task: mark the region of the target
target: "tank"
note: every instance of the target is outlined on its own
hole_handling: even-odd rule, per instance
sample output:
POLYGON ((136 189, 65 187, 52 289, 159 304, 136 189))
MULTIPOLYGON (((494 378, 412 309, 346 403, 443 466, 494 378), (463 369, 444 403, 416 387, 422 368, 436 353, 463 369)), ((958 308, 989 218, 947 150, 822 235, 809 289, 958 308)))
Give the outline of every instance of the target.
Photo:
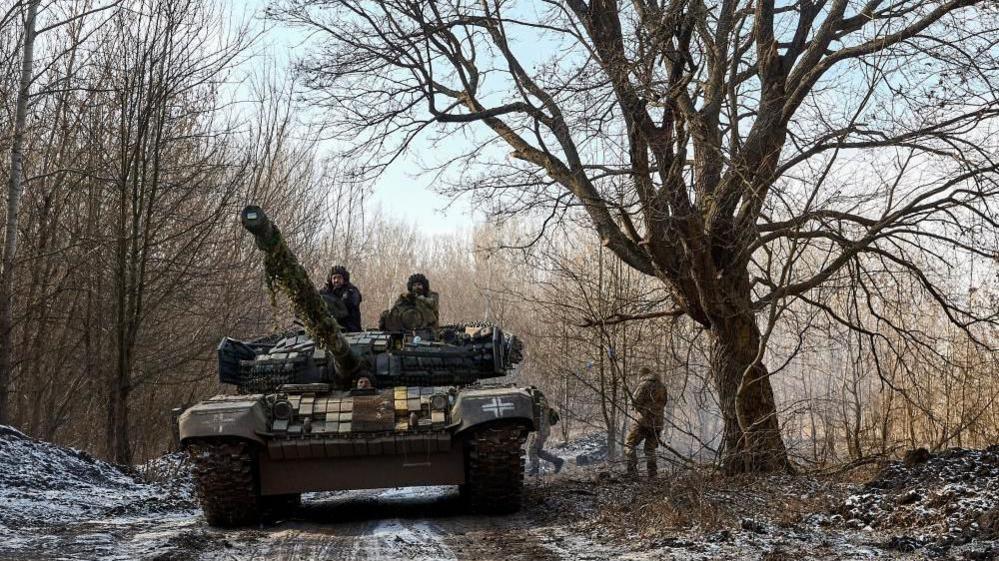
POLYGON ((263 517, 280 516, 298 504, 303 492, 411 486, 456 485, 469 511, 490 514, 512 513, 521 507, 524 475, 523 444, 538 423, 543 396, 537 388, 498 383, 522 358, 520 342, 496 325, 466 324, 445 326, 407 325, 407 330, 344 333, 276 227, 259 207, 249 205, 241 214, 241 220, 263 254, 267 285, 287 297, 301 326, 250 342, 224 337, 218 347, 219 380, 236 389, 234 394, 218 395, 186 409, 178 418, 179 441, 191 456, 196 490, 209 525, 229 527, 257 524, 263 517))

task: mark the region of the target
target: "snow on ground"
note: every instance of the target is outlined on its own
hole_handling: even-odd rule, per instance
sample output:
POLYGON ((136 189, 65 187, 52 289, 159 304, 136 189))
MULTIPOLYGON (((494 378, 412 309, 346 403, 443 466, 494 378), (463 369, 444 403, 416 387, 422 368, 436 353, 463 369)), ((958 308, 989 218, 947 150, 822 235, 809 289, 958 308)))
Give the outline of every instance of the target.
POLYGON ((416 512, 446 497, 453 490, 445 487, 397 488, 356 491, 310 493, 303 496, 303 507, 298 515, 275 525, 238 531, 228 548, 207 552, 200 557, 200 561, 290 561, 337 560, 396 561, 400 559, 415 561, 456 561, 460 558, 451 550, 447 541, 450 533, 436 526, 432 507, 424 514, 416 512))
POLYGON ((120 468, 93 458, 85 453, 37 441, 10 427, 0 427, 0 494, 0 523, 11 528, 43 521, 47 524, 63 523, 112 511, 126 512, 140 503, 145 509, 157 502, 162 489, 142 483, 132 474, 126 473, 120 468))
POLYGON ((189 501, 193 504, 195 494, 193 476, 187 453, 182 451, 177 451, 159 457, 137 467, 138 472, 144 482, 155 483, 168 491, 168 495, 178 501, 189 501))
MULTIPOLYGON (((607 459, 606 435, 599 433, 591 433, 571 439, 567 442, 556 442, 556 437, 550 437, 547 441, 545 448, 549 452, 561 458, 566 461, 563 468, 564 471, 573 471, 573 465, 589 469, 598 464, 604 463, 607 459)), ((546 461, 540 459, 539 470, 542 475, 554 474, 554 466, 546 461)))
MULTIPOLYGON (((561 442, 548 447, 550 451, 558 456, 574 462, 578 465, 585 465, 603 462, 607 456, 607 442, 606 435, 598 432, 580 436, 566 442, 561 442)), ((552 443, 554 439, 550 438, 547 443, 552 443)))
POLYGON ((631 478, 602 464, 587 471, 575 470, 562 477, 544 477, 537 488, 529 489, 530 509, 549 526, 552 537, 545 544, 566 559, 573 550, 591 558, 704 560, 713 559, 859 559, 999 559, 999 446, 983 450, 948 450, 921 464, 887 463, 867 484, 855 483, 840 477, 801 476, 721 477, 702 470, 669 472, 654 481, 631 478))
POLYGON ((154 552, 156 547, 175 538, 177 528, 190 526, 192 516, 196 515, 188 471, 181 464, 181 456, 167 456, 136 470, 126 469, 93 458, 86 453, 36 440, 10 427, 0 425, 0 533, 6 538, 0 541, 0 554, 6 558, 43 559, 135 559, 138 554, 154 552), (135 547, 119 553, 122 541, 130 541, 137 536, 135 547), (148 482, 142 478, 143 473, 158 478, 159 482, 148 482))
MULTIPOLYGON (((914 551, 924 549, 929 552, 941 552, 976 541, 992 541, 999 537, 999 445, 982 450, 951 449, 931 457, 926 462, 907 465, 902 462, 894 462, 886 466, 868 483, 846 498, 830 517, 816 516, 817 522, 866 530, 887 530, 895 533, 887 545, 901 551, 914 551)), ((994 544, 990 544, 990 556, 999 553, 994 544)))
POLYGON ((888 462, 862 484, 843 477, 801 476, 721 477, 706 470, 666 472, 655 480, 630 478, 605 462, 606 449, 601 435, 585 436, 551 450, 576 465, 560 474, 529 479, 524 512, 507 518, 464 515, 455 488, 438 487, 306 494, 302 508, 289 519, 257 528, 224 531, 208 528, 194 502, 189 467, 183 454, 170 454, 129 470, 97 460, 84 453, 37 441, 11 428, 0 429, 0 560, 54 560, 147 561, 291 559, 503 559, 507 561, 620 559, 625 561, 743 559, 771 561, 898 559, 985 560, 999 557, 999 447, 977 450, 953 449, 930 457, 923 463, 888 462))

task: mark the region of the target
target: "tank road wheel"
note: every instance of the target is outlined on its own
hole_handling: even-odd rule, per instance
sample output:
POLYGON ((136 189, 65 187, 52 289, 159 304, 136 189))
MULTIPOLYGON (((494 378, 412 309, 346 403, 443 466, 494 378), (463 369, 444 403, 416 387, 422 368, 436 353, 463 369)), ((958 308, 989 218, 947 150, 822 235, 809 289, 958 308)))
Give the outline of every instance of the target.
POLYGON ((524 470, 523 446, 525 439, 524 430, 521 426, 486 427, 477 431, 466 441, 466 483, 460 487, 460 492, 472 512, 487 514, 503 514, 515 512, 521 508, 523 492, 524 470))
POLYGON ((193 474, 197 493, 208 525, 220 527, 232 527, 256 524, 260 520, 261 505, 255 463, 255 451, 250 443, 243 441, 203 441, 190 444, 189 451, 193 464, 193 474))

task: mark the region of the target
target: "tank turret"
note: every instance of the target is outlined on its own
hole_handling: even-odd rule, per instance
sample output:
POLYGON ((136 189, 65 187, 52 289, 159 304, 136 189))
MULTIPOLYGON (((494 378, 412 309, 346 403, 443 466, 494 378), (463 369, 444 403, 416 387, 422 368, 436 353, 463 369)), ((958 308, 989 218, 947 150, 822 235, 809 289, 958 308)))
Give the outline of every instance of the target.
POLYGON ((263 252, 267 284, 272 291, 280 291, 288 298, 306 333, 294 330, 256 341, 241 341, 225 337, 218 347, 220 382, 238 386, 242 392, 255 393, 273 391, 285 384, 332 383, 343 390, 350 387, 357 378, 366 377, 377 387, 467 385, 483 379, 505 376, 522 359, 520 342, 497 326, 476 323, 417 329, 344 333, 324 300, 283 238, 279 229, 258 206, 247 206, 241 214, 241 223, 254 237, 257 247, 263 252))
POLYGON ((295 315, 300 320, 317 347, 331 354, 335 363, 334 379, 340 386, 348 386, 361 369, 362 363, 353 352, 339 325, 330 313, 324 300, 315 287, 308 274, 300 264, 294 253, 289 249, 279 229, 258 206, 251 205, 244 208, 241 214, 241 222, 244 228, 253 235, 257 246, 265 254, 264 263, 268 286, 272 290, 280 290, 292 303, 295 315))

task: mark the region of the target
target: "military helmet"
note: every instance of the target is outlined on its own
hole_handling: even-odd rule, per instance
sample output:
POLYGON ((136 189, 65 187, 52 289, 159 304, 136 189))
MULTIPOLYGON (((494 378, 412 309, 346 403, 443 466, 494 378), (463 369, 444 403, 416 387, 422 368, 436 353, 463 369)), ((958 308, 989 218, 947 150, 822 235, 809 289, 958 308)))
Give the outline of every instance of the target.
POLYGON ((332 267, 328 276, 328 281, 332 282, 332 277, 335 275, 339 275, 343 277, 345 283, 350 283, 350 273, 344 266, 340 265, 336 265, 332 267))
POLYGON ((414 273, 408 278, 407 285, 407 291, 412 292, 413 285, 418 282, 422 283, 425 289, 428 294, 430 293, 430 287, 429 282, 426 276, 421 273, 414 273))

